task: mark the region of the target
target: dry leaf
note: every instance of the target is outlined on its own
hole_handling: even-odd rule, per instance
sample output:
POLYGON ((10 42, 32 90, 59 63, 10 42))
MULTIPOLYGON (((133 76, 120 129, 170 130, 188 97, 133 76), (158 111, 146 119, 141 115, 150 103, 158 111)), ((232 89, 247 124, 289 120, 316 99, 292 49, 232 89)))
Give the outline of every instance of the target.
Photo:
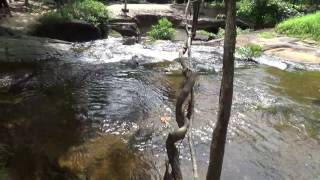
POLYGON ((167 116, 166 112, 164 115, 160 117, 161 122, 165 124, 167 127, 169 124, 170 118, 171 117, 167 116))

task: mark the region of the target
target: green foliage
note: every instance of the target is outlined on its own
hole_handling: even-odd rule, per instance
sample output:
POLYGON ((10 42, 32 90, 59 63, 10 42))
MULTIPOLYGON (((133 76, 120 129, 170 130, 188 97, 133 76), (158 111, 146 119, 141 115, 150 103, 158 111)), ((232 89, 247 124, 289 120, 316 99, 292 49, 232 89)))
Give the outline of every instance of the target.
POLYGON ((285 19, 293 16, 300 15, 300 13, 296 10, 294 5, 284 1, 285 0, 241 0, 240 3, 239 8, 237 12, 238 16, 248 20, 255 24, 256 26, 257 27, 272 26, 281 21, 285 19))
POLYGON ((276 37, 276 33, 274 32, 261 32, 260 31, 259 36, 266 39, 270 39, 276 37))
POLYGON ((320 12, 300 17, 298 17, 286 20, 287 21, 282 22, 276 26, 276 32, 283 34, 284 34, 301 38, 309 38, 319 42, 320 40, 320 12))
POLYGON ((295 4, 307 6, 319 4, 319 0, 286 0, 288 1, 295 4))
POLYGON ((196 32, 198 33, 197 34, 201 35, 205 35, 211 37, 215 36, 213 35, 215 34, 204 30, 200 30, 196 32))
MULTIPOLYGON (((236 28, 237 35, 244 34, 248 33, 252 31, 251 29, 242 29, 239 27, 236 28)), ((221 28, 219 28, 217 35, 218 38, 224 38, 225 32, 225 30, 221 28)))
POLYGON ((244 34, 246 34, 252 31, 252 29, 242 29, 239 27, 236 28, 237 35, 244 34))
POLYGON ((3 180, 8 179, 8 174, 6 169, 2 167, 0 167, 0 180, 3 180))
POLYGON ((219 2, 215 1, 211 3, 210 6, 216 8, 224 8, 225 7, 224 2, 219 2))
POLYGON ((262 55, 263 50, 261 46, 257 44, 250 43, 246 45, 243 47, 239 48, 238 47, 236 52, 242 57, 240 58, 246 59, 250 59, 256 57, 258 57, 262 55))
POLYGON ((53 11, 49 12, 40 17, 39 22, 42 24, 53 24, 57 23, 68 22, 72 21, 73 18, 74 17, 69 14, 63 13, 60 12, 62 11, 53 11))
POLYGON ((216 17, 216 19, 220 20, 218 19, 223 19, 224 21, 225 17, 226 19, 225 14, 218 14, 216 17))
POLYGON ((225 30, 223 28, 219 28, 217 35, 218 38, 224 38, 225 34, 225 30))
POLYGON ((68 4, 60 9, 45 14, 38 20, 43 24, 50 23, 69 22, 75 20, 79 21, 83 21, 94 24, 95 25, 106 23, 108 19, 108 12, 104 4, 100 2, 92 0, 83 0, 81 1, 76 1, 70 4, 68 4))
POLYGON ((152 26, 151 29, 147 34, 153 38, 151 39, 157 40, 159 39, 164 40, 168 40, 172 39, 176 31, 175 30, 173 27, 172 23, 166 18, 161 18, 158 22, 158 24, 152 26))

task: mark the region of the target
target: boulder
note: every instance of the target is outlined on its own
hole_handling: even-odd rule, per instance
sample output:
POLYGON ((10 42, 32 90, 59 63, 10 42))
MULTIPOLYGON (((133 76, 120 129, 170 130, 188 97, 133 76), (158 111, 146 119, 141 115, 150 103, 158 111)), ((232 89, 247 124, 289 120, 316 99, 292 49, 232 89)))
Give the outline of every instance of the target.
MULTIPOLYGON (((198 23, 197 29, 201 29, 205 30, 209 32, 217 33, 219 29, 220 28, 224 28, 225 24, 225 19, 219 19, 203 18, 199 18, 198 23)), ((238 19, 237 18, 236 23, 237 27, 244 29, 252 28, 250 24, 245 22, 245 21, 238 19)), ((182 27, 184 27, 184 24, 181 24, 182 27)))
POLYGON ((182 15, 178 15, 162 14, 158 14, 146 13, 144 14, 138 14, 134 17, 137 19, 137 24, 138 22, 139 27, 147 27, 158 23, 158 21, 162 18, 166 18, 175 26, 181 24, 182 20, 183 20, 183 16, 182 15))
POLYGON ((185 3, 185 0, 176 0, 174 1, 178 4, 182 4, 185 3))
POLYGON ((199 41, 208 41, 214 39, 214 36, 205 35, 203 34, 198 34, 198 32, 194 38, 194 40, 199 41))
POLYGON ((103 38, 103 34, 100 28, 88 23, 78 22, 60 22, 62 23, 42 24, 37 26, 33 32, 32 35, 42 37, 46 37, 72 42, 85 42, 99 39, 103 38))
POLYGON ((136 23, 128 22, 120 22, 116 23, 111 23, 109 28, 119 33, 124 37, 131 37, 133 36, 137 38, 137 40, 140 40, 141 34, 139 29, 136 23))
POLYGON ((111 19, 109 20, 109 24, 124 23, 136 23, 137 25, 138 21, 136 18, 134 18, 122 15, 120 16, 119 16, 116 18, 111 19))

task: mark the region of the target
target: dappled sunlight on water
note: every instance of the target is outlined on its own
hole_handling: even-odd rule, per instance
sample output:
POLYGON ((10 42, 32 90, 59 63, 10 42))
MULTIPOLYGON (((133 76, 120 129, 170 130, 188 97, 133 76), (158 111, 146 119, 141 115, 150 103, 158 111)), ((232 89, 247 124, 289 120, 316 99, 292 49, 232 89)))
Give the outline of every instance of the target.
MULTIPOLYGON (((176 97, 183 79, 180 73, 178 64, 170 54, 178 48, 179 44, 164 42, 157 44, 136 45, 131 47, 121 45, 115 47, 116 42, 111 42, 107 41, 98 41, 91 44, 78 44, 75 48, 83 54, 79 55, 80 63, 67 63, 61 62, 41 63, 34 67, 16 67, 0 74, 0 176, 15 179, 160 179, 164 171, 166 158, 165 141, 168 133, 177 126, 174 120, 176 97), (12 91, 7 85, 18 79, 25 78, 25 74, 34 74, 31 80, 12 91), (160 121, 165 116, 170 121, 168 126, 160 121), (145 49, 149 52, 156 52, 161 54, 148 54, 144 51, 134 53, 138 50, 145 49), (160 59, 162 50, 167 52, 166 58, 160 59)), ((320 76, 319 72, 289 72, 245 62, 237 62, 235 74, 233 108, 229 127, 222 179, 316 179, 320 174, 319 133, 320 105, 320 84, 317 80, 320 76)), ((212 132, 217 116, 221 70, 221 48, 195 46, 193 53, 195 57, 193 64, 199 75, 195 88, 195 113, 192 131, 201 179, 204 179, 207 170, 212 132)), ((192 177, 191 159, 187 141, 182 141, 179 146, 181 154, 182 166, 185 179, 192 177)))

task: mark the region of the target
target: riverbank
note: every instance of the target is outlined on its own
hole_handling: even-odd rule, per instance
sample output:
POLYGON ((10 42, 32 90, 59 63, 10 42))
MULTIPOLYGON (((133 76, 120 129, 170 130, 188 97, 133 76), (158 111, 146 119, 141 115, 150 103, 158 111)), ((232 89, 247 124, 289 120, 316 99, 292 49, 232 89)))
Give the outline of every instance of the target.
POLYGON ((307 64, 320 64, 320 49, 319 45, 315 42, 310 41, 306 41, 296 38, 279 35, 275 34, 272 29, 266 29, 268 30, 257 31, 246 34, 240 35, 237 38, 237 46, 243 46, 250 43, 258 44, 262 47, 265 54, 275 56, 291 62, 307 64), (270 34, 269 36, 266 34, 270 34))

